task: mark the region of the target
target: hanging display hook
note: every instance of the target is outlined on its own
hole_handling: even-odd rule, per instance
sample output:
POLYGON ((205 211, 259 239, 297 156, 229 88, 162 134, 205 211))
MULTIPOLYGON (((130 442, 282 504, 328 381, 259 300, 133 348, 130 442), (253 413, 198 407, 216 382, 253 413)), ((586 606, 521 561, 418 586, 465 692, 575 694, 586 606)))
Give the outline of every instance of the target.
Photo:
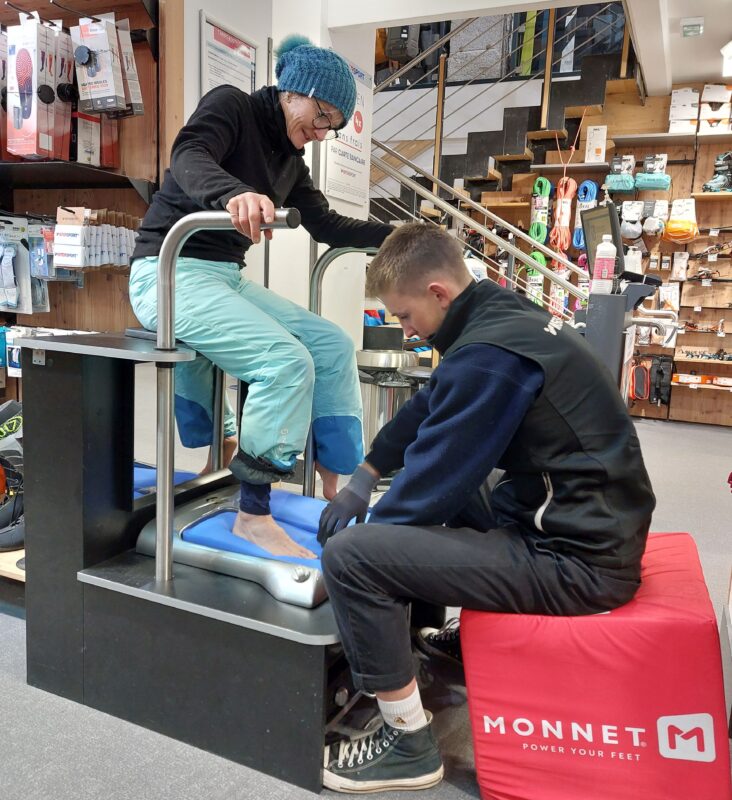
POLYGON ((101 22, 103 21, 99 18, 77 10, 70 7, 62 4, 56 0, 49 0, 50 3, 55 6, 74 15, 79 18, 88 18, 95 22, 101 22))
POLYGON ((18 12, 19 13, 24 14, 29 18, 33 18, 33 15, 27 10, 17 6, 9 0, 5 0, 5 5, 18 12))

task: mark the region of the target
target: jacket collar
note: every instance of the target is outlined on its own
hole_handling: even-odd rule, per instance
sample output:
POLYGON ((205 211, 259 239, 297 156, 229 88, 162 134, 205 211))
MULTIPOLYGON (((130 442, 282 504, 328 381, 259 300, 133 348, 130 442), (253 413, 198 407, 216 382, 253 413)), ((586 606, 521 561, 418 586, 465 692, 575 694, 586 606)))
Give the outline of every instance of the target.
POLYGON ((257 113, 257 122, 270 142, 273 148, 287 154, 300 156, 304 155, 304 149, 296 149, 287 135, 285 116, 279 100, 279 89, 275 86, 266 86, 250 94, 257 113))
POLYGON ((452 302, 442 323, 436 332, 427 340, 440 354, 444 354, 462 333, 471 311, 478 302, 482 293, 480 289, 482 283, 488 283, 488 281, 483 281, 479 283, 473 282, 459 295, 452 302))

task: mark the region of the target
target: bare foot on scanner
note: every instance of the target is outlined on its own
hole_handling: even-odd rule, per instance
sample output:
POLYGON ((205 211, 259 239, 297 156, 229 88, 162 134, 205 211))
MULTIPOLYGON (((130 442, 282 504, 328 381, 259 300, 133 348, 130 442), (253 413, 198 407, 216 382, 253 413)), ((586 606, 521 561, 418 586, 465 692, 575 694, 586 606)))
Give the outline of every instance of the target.
POLYGON ((252 515, 239 511, 236 518, 233 529, 234 534, 260 547, 273 555, 310 559, 316 558, 315 554, 298 544, 276 523, 271 515, 252 515))
POLYGON ((337 483, 338 481, 338 474, 330 471, 317 462, 316 461, 315 468, 321 477, 322 483, 323 495, 327 501, 333 500, 338 491, 337 483))

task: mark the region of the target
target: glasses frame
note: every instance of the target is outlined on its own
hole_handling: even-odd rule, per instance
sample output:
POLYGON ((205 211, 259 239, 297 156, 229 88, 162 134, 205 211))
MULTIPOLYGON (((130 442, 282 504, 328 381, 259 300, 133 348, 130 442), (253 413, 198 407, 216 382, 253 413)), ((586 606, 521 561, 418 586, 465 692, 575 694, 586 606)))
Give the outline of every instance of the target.
POLYGON ((318 101, 314 96, 312 99, 315 103, 316 107, 319 112, 312 122, 313 126, 316 130, 323 130, 327 131, 323 140, 333 141, 339 138, 339 134, 338 129, 334 128, 330 117, 330 113, 323 110, 318 101), (321 118, 325 119, 328 123, 326 127, 317 123, 321 118))

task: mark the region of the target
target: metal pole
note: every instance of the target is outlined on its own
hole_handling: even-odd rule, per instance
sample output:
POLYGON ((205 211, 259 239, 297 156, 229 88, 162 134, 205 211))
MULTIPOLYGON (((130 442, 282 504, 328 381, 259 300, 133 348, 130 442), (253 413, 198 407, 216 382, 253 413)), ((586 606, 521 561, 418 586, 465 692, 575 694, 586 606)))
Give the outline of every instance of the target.
MULTIPOLYGON (((433 161, 433 175, 439 179, 442 148, 443 133, 444 111, 445 84, 446 66, 447 56, 443 52, 440 56, 439 62, 438 79, 436 113, 434 154, 433 161)), ((434 182, 432 190, 434 194, 438 194, 438 186, 434 182)))
MULTIPOLYGON (((170 581, 172 577, 172 565, 174 450, 175 433, 174 424, 174 374, 170 364, 157 363, 157 422, 156 533, 156 560, 155 573, 157 581, 170 581)), ((185 216, 173 225, 164 239, 158 259, 157 288, 158 323, 157 328, 157 349, 167 351, 175 350, 174 317, 175 266, 182 247, 190 236, 201 230, 227 230, 233 227, 230 214, 224 211, 202 211, 185 216)), ((300 213, 295 209, 276 209, 274 223, 262 225, 263 229, 272 228, 297 227, 300 223, 300 213)))
POLYGON ((543 130, 547 128, 550 99, 554 44, 556 17, 556 8, 550 8, 547 32, 547 42, 545 58, 545 69, 544 82, 542 96, 540 128, 543 130))
POLYGON ((211 460, 212 472, 217 472, 223 468, 223 445, 225 382, 225 372, 214 364, 213 375, 213 417, 212 421, 213 433, 211 451, 211 460))
MULTIPOLYGON (((320 315, 322 308, 322 286, 325 272, 333 261, 343 255, 351 253, 363 253, 369 255, 374 255, 378 252, 378 248, 357 248, 347 247, 345 248, 333 248, 326 251, 315 263, 311 272, 309 290, 309 310, 313 313, 320 315)), ((314 497, 315 492, 315 475, 312 430, 311 428, 304 456, 304 468, 303 491, 304 496, 314 497)))

